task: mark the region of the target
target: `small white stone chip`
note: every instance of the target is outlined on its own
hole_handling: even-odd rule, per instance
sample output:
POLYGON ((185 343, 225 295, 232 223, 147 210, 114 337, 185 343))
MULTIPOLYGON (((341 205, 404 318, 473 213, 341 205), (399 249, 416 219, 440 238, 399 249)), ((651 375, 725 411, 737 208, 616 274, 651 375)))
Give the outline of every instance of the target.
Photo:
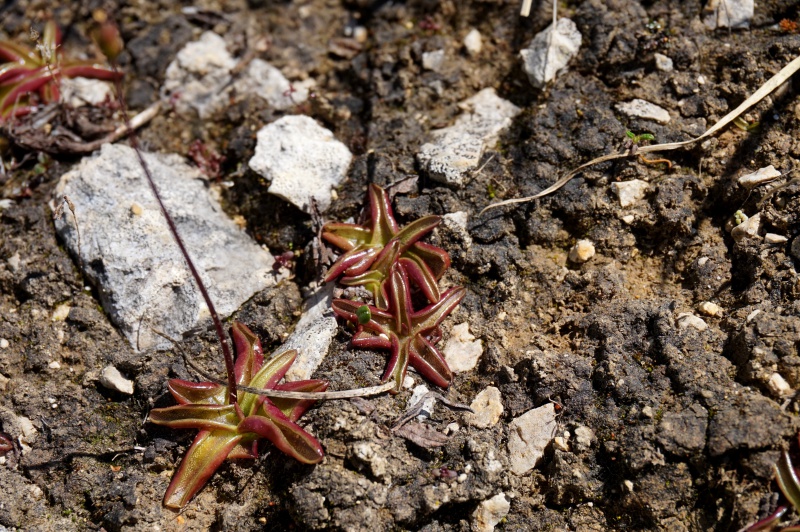
POLYGON ((773 395, 779 397, 783 397, 789 395, 793 392, 790 385, 788 383, 779 373, 773 373, 770 377, 768 382, 768 386, 773 395))
POLYGON ((580 264, 586 262, 596 255, 596 251, 593 243, 589 240, 580 240, 570 249, 568 257, 571 262, 580 264))
POLYGON ((673 64, 673 60, 667 56, 659 53, 654 53, 655 64, 656 68, 661 71, 666 72, 670 72, 674 69, 673 64))
POLYGON ((765 242, 769 244, 778 245, 786 243, 789 240, 786 236, 773 233, 765 233, 764 238, 765 242))
POLYGON ((469 406, 475 413, 468 413, 465 417, 466 422, 471 425, 480 428, 488 428, 494 426, 499 421, 503 411, 502 397, 499 389, 495 387, 490 386, 479 393, 469 406))
POLYGON ((510 502, 503 492, 493 497, 480 503, 475 511, 472 515, 473 520, 472 529, 475 532, 492 532, 502 519, 506 517, 510 510, 510 502))
POLYGON ((731 235, 735 242, 739 242, 747 237, 757 237, 761 227, 761 214, 759 213, 748 218, 731 230, 731 235))
POLYGON ((677 317, 677 322, 679 330, 683 331, 690 327, 702 332, 709 328, 705 321, 698 317, 690 313, 680 313, 677 317))
POLYGON ((463 42, 465 49, 469 55, 473 57, 477 56, 481 52, 482 48, 482 37, 480 33, 477 29, 473 28, 468 33, 465 37, 463 42))
POLYGON ((650 120, 663 124, 670 122, 671 118, 667 110, 653 103, 640 99, 634 99, 629 102, 619 103, 614 106, 620 112, 628 116, 650 120))
POLYGON ((443 350, 444 357, 448 365, 452 372, 457 373, 463 372, 471 370, 476 366, 483 351, 482 343, 480 339, 476 339, 469 331, 469 325, 466 321, 453 327, 451 335, 446 344, 443 350))
POLYGON ((645 196, 649 188, 649 184, 645 181, 637 179, 619 182, 615 182, 611 184, 611 189, 618 195, 621 207, 625 208, 634 204, 645 196))
POLYGON ((123 394, 130 395, 134 394, 134 385, 133 381, 127 379, 113 366, 109 365, 102 370, 100 378, 100 384, 106 388, 123 394))
POLYGON ((783 175, 772 165, 760 169, 752 173, 744 175, 738 178, 738 183, 745 188, 749 189, 773 181, 783 175))
POLYGON ((10 344, 8 340, 4 338, 0 338, 0 349, 4 349, 8 348, 10 344))
POLYGON ((422 56, 422 62, 424 70, 430 70, 436 72, 440 71, 444 63, 445 57, 445 51, 441 49, 429 52, 424 52, 422 56))
POLYGON ((524 69, 531 84, 536 88, 540 88, 566 70, 568 64, 577 54, 582 42, 582 36, 575 23, 570 18, 561 18, 557 21, 554 34, 552 24, 536 35, 528 46, 520 52, 524 69))
POLYGON ((700 303, 697 307, 698 311, 707 316, 716 316, 720 314, 722 309, 716 304, 712 302, 705 301, 700 303))
POLYGON ((548 403, 540 407, 529 411, 513 420, 509 425, 508 448, 509 465, 512 472, 517 475, 523 475, 535 467, 544 455, 544 450, 555 436, 557 428, 555 409, 553 403, 548 403))

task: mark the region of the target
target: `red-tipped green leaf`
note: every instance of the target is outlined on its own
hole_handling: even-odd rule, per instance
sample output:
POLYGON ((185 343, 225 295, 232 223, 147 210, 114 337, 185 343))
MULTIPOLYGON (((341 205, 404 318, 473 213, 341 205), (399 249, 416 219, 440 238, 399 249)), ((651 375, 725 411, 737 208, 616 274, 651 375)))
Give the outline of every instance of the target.
POLYGON ((261 411, 264 415, 256 415, 247 417, 239 426, 240 433, 252 432, 271 441, 279 450, 303 463, 312 464, 320 462, 325 455, 320 444, 317 440, 298 425, 287 418, 280 409, 269 403, 263 403, 261 411))
POLYGON ((425 379, 438 386, 446 389, 452 381, 453 375, 442 354, 428 340, 418 335, 409 345, 409 364, 417 370, 425 379))
POLYGON ((430 232, 441 223, 441 217, 434 215, 430 215, 419 219, 405 226, 394 236, 402 243, 402 251, 404 251, 412 245, 430 232))
POLYGON ((202 403, 207 404, 225 404, 225 392, 226 388, 217 384, 208 382, 192 382, 179 379, 171 379, 168 383, 168 387, 170 392, 176 401, 180 404, 202 403))
POLYGON ((231 336, 233 340, 236 355, 237 353, 234 369, 237 384, 246 385, 251 382, 254 375, 261 369, 263 362, 263 351, 259 339, 248 327, 241 323, 235 322, 231 329, 231 336))
MULTIPOLYGON (((286 415, 289 420, 296 422, 316 401, 311 399, 307 400, 286 399, 272 398, 269 400, 286 415)), ((274 390, 312 393, 321 392, 327 390, 330 382, 322 380, 303 380, 279 384, 274 390)))
POLYGON ((30 67, 42 66, 38 56, 34 51, 9 41, 0 41, 0 58, 3 62, 22 63, 30 67))
POLYGON ((402 389, 403 382, 406 376, 409 359, 408 341, 399 342, 397 337, 393 335, 391 338, 391 354, 384 374, 382 378, 382 383, 390 380, 394 380, 394 387, 390 392, 394 394, 399 393, 402 389))
POLYGON ((438 247, 422 242, 417 242, 406 252, 405 256, 419 263, 425 264, 431 271, 436 279, 438 280, 450 266, 451 262, 449 254, 444 250, 438 247))
POLYGON ((322 227, 322 238, 326 241, 336 246, 345 251, 353 249, 362 244, 369 242, 372 231, 363 226, 354 224, 329 222, 322 227))
POLYGON ((106 81, 115 81, 123 77, 122 73, 107 69, 99 66, 93 63, 85 62, 87 63, 72 63, 62 66, 61 71, 64 76, 70 78, 81 77, 101 80, 106 81))
MULTIPOLYGON (((268 389, 273 389, 284 376, 291 366, 297 355, 296 350, 288 350, 274 356, 265 363, 258 373, 255 374, 249 384, 250 387, 267 390, 268 389)), ((239 403, 246 416, 253 414, 261 403, 266 399, 262 396, 243 392, 241 393, 239 403)))
POLYGON ((178 470, 174 475, 164 497, 164 506, 177 509, 184 507, 205 484, 239 442, 243 435, 228 431, 200 431, 184 457, 178 470))
POLYGON ((781 491, 790 503, 796 508, 800 509, 800 482, 788 454, 784 450, 778 462, 774 467, 778 485, 781 491))
POLYGON ((373 234, 373 243, 379 243, 384 244, 396 234, 399 230, 398 225, 394 218, 393 213, 388 195, 385 190, 373 183, 369 185, 368 192, 370 207, 370 219, 372 224, 373 234))
POLYGON ((176 406, 150 410, 149 422, 174 428, 182 428, 208 430, 230 430, 235 431, 239 420, 236 414, 235 405, 180 405, 176 406))
POLYGON ((402 258, 397 262, 403 269, 408 277, 423 293, 429 302, 434 303, 440 299, 440 292, 438 286, 437 280, 430 269, 424 262, 419 262, 406 258, 402 258))

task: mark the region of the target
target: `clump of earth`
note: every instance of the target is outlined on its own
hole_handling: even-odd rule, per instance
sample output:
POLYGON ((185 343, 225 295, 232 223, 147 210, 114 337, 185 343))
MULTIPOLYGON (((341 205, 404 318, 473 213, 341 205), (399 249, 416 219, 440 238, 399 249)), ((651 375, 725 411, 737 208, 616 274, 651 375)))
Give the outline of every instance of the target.
MULTIPOLYGON (((704 2, 589 0, 559 5, 559 17, 573 21, 581 46, 554 78, 534 88, 519 52, 552 23, 550 5, 534 4, 530 17, 519 17, 519 4, 496 2, 271 2, 206 2, 191 8, 145 2, 111 9, 127 45, 120 58, 127 104, 134 115, 164 96, 162 111, 138 132, 143 150, 184 155, 204 176, 202 181, 249 237, 281 260, 288 274, 248 299, 230 317, 249 325, 270 353, 296 331, 306 297, 320 281, 315 242, 320 221, 359 219, 369 182, 389 188, 400 225, 433 213, 445 219, 427 241, 448 251, 453 263, 440 285, 465 287, 468 295, 443 325, 442 349, 464 357, 448 390, 428 386, 454 404, 473 405, 474 415, 434 400, 414 423, 438 434, 436 442, 392 431, 425 380, 410 370, 414 384, 398 394, 318 403, 300 422, 321 441, 327 457, 315 467, 297 464, 266 444, 258 461, 228 461, 179 515, 161 505, 168 482, 195 434, 143 422, 151 408, 169 406, 168 378, 198 380, 183 353, 218 377, 225 372, 213 332, 202 326, 165 349, 139 349, 110 319, 102 290, 86 273, 99 264, 83 264, 56 231, 54 193, 61 176, 81 165, 79 155, 30 151, 14 144, 14 128, 3 127, 0 234, 0 426, 15 446, 0 459, 0 526, 20 530, 280 529, 315 530, 736 530, 770 514, 777 504, 772 465, 796 442, 800 361, 800 184, 793 173, 800 157, 800 105, 796 81, 790 80, 721 133, 692 147, 665 153, 669 163, 636 157, 594 165, 546 198, 480 212, 492 202, 535 194, 589 159, 631 147, 631 135, 651 134, 658 143, 684 140, 700 135, 800 53, 797 3, 780 0, 760 2, 731 28, 704 2), (353 158, 321 214, 268 192, 271 181, 250 167, 260 128, 292 115, 308 115, 346 146, 353 158), (188 43, 198 41, 206 31, 221 37, 233 58, 265 61, 288 79, 290 104, 277 104, 239 85, 219 107, 182 108, 180 89, 162 93, 169 66, 188 43), (464 123, 483 139, 456 180, 426 160, 443 129, 464 123), (502 120, 488 121, 469 99, 492 88, 502 120), (109 384, 108 366, 117 370, 120 387, 109 384)), ((0 37, 30 44, 29 29, 51 16, 63 27, 65 53, 99 57, 87 36, 94 5, 15 2, 1 8, 0 37)), ((351 330, 342 322, 314 375, 340 390, 377 384, 386 366, 386 352, 350 348, 351 330)), ((80 227, 82 204, 74 205, 80 227)))

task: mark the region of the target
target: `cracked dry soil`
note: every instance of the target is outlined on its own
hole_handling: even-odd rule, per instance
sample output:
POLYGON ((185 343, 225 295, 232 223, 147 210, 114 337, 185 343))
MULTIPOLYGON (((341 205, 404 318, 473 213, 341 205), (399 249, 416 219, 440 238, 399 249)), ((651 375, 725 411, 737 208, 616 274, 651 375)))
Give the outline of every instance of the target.
MULTIPOLYGON (((536 3, 530 19, 520 19, 518 2, 491 0, 227 2, 208 0, 197 15, 170 2, 111 3, 127 44, 122 59, 129 105, 139 110, 155 99, 167 65, 184 44, 209 28, 223 36, 237 55, 247 52, 245 35, 268 35, 271 47, 260 55, 293 79, 315 78, 316 98, 289 113, 311 114, 354 151, 354 163, 326 218, 339 221, 358 214, 367 182, 386 185, 419 172, 414 157, 430 130, 453 123, 459 102, 488 86, 523 109, 460 190, 443 187, 422 174, 416 189, 393 198, 401 224, 427 214, 469 213, 466 234, 440 227, 430 240, 449 251, 454 265, 442 283, 464 285, 469 295, 445 325, 445 338, 455 324, 466 322, 485 347, 477 369, 457 375, 447 397, 468 405, 487 385, 499 388, 504 409, 500 422, 486 430, 465 424, 464 414, 439 407, 427 423, 439 430, 454 422, 460 427, 441 448, 424 449, 385 431, 405 410, 411 392, 356 401, 323 402, 303 417, 303 424, 321 440, 328 457, 317 467, 301 466, 272 451, 256 462, 227 463, 179 517, 160 505, 170 476, 193 437, 190 431, 171 431, 142 422, 151 407, 168 405, 167 377, 191 378, 177 351, 137 354, 115 330, 55 235, 48 201, 57 179, 77 161, 66 156, 27 161, 2 183, 6 202, 0 212, 0 339, 0 424, 16 440, 22 415, 39 431, 27 453, 9 452, 0 468, 0 526, 28 530, 390 530, 467 531, 477 526, 472 515, 481 502, 504 492, 511 506, 497 530, 736 530, 769 512, 775 490, 771 467, 799 430, 794 390, 800 389, 800 245, 793 246, 800 232, 800 187, 791 174, 775 185, 745 190, 736 178, 770 164, 787 174, 800 159, 800 105, 796 79, 759 104, 745 118, 761 125, 750 133, 734 127, 692 150, 669 152, 673 168, 633 160, 597 165, 546 199, 478 214, 491 201, 536 193, 572 167, 622 146, 626 130, 653 133, 659 142, 687 139, 711 125, 800 53, 800 35, 778 29, 780 19, 798 20, 798 5, 788 0, 759 1, 750 30, 708 30, 701 22, 701 1, 572 0, 560 6, 560 15, 574 19, 584 42, 570 69, 541 92, 529 85, 516 53, 549 24, 549 6, 536 3), (571 433, 564 446, 550 445, 538 467, 521 477, 510 472, 506 448, 509 424, 517 416, 551 401, 559 403, 558 434, 571 433), (728 231, 735 211, 761 215, 763 231, 788 237, 784 243, 769 243, 760 235, 735 242, 728 231), (665 125, 618 115, 613 104, 634 98, 657 102, 673 116, 665 125), (97 373, 111 363, 136 382, 134 396, 117 395, 97 384, 97 373), (650 182, 646 197, 623 209, 609 184, 635 178, 650 182), (568 251, 580 238, 593 241, 598 254, 582 265, 567 261, 568 251), (476 58, 465 54, 460 43, 472 27, 482 32, 484 48, 476 58), (357 20, 369 33, 363 45, 342 40, 345 27, 357 20), (422 52, 445 50, 440 71, 422 70, 422 52), (674 71, 655 69, 654 53, 670 56, 674 71), (682 312, 700 316, 708 327, 683 326, 682 312), (702 315, 696 307, 707 300, 720 306, 719 315, 702 315), (769 383, 778 373, 792 390, 781 392, 769 383), (436 473, 443 467, 467 476, 460 482, 436 473), (52 320, 56 308, 69 305, 67 317, 52 320)), ((140 133, 147 150, 186 154, 196 138, 225 155, 222 194, 229 214, 244 219, 248 233, 275 253, 307 249, 313 237, 310 217, 265 192, 264 182, 246 169, 258 128, 283 114, 252 98, 235 103, 211 121, 190 120, 165 111, 140 133)), ((316 276, 307 252, 298 259, 294 279, 254 296, 235 316, 260 335, 268 352, 292 330, 302 305, 301 289, 316 276)), ((24 39, 29 25, 50 13, 66 29, 66 46, 89 49, 85 25, 100 2, 52 4, 19 0, 3 7, 0 34, 24 39)), ((384 369, 384 354, 348 349, 349 332, 342 328, 316 377, 330 379, 339 390, 374 383, 384 369)), ((211 333, 186 340, 182 348, 219 374, 222 368, 211 333)))

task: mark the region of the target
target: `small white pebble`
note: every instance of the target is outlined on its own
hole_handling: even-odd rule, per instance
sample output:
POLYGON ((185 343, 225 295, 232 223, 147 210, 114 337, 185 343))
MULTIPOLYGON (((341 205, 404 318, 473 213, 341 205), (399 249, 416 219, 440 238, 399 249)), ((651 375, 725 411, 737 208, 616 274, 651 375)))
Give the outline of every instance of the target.
POLYGON ((707 316, 715 316, 719 315, 721 311, 721 307, 714 303, 705 301, 698 304, 698 311, 707 316))
POLYGON ((467 479, 467 475, 466 473, 462 473, 457 477, 457 481, 460 483, 462 483, 466 481, 467 479))
POLYGON ((60 369, 61 367, 60 363, 57 361, 52 361, 48 363, 48 367, 51 369, 60 369))
POLYGON ((652 419, 654 417, 654 413, 652 407, 648 405, 642 408, 642 415, 643 415, 648 418, 652 419))
POLYGON ((764 241, 769 244, 777 245, 786 243, 789 239, 785 236, 773 233, 766 233, 764 236, 764 241))
POLYGON ((448 424, 445 428, 445 431, 444 431, 446 435, 454 434, 460 430, 460 426, 456 422, 448 424))
POLYGON ((778 373, 773 373, 770 378, 768 382, 768 386, 771 392, 776 396, 781 397, 791 395, 793 391, 787 381, 778 373))
POLYGON ((481 52, 482 48, 482 38, 480 32, 476 29, 473 28, 465 37, 463 43, 465 48, 467 52, 470 56, 477 56, 481 52))
POLYGON ((43 492, 41 488, 40 488, 36 485, 31 485, 29 489, 30 489, 30 492, 35 499, 39 499, 43 496, 43 492))
POLYGON ((690 313, 682 313, 677 316, 677 320, 678 328, 682 331, 690 327, 702 332, 708 329, 708 325, 700 318, 690 313))
POLYGON ((781 173, 775 169, 773 165, 768 166, 760 169, 755 172, 742 176, 738 178, 738 183, 745 188, 750 189, 762 184, 768 183, 780 177, 781 173))
POLYGON ((663 55, 664 54, 654 53, 655 64, 656 68, 661 71, 665 72, 669 72, 674 69, 673 60, 667 56, 663 55))
POLYGON ((408 389, 409 389, 413 388, 415 384, 415 380, 410 376, 406 375, 403 382, 403 388, 408 389))
POLYGON ((4 456, 0 456, 0 465, 5 465, 6 463, 6 457, 4 456))
POLYGON ((634 489, 634 484, 633 482, 629 480, 625 480, 623 483, 626 489, 631 493, 633 493, 634 489))
POLYGON ((629 225, 633 223, 635 220, 635 216, 631 214, 621 217, 622 221, 629 225))
POLYGON ((567 443, 563 437, 559 436, 554 438, 553 443, 555 449, 565 452, 569 452, 569 447, 567 443))
POLYGON ((472 468, 472 466, 471 464, 467 464, 464 468, 464 472, 467 473, 471 472, 472 468))
POLYGON ((353 37, 357 42, 362 43, 366 42, 368 35, 367 29, 363 26, 359 26, 354 27, 353 33, 353 37))
POLYGON ((4 338, 0 338, 0 349, 4 349, 8 348, 10 344, 8 340, 4 338))
POLYGON ((580 240, 569 250, 569 260, 575 263, 585 263, 593 257, 595 256, 596 252, 594 245, 590 240, 580 240))
POLYGON ((757 309, 753 311, 746 317, 746 322, 748 322, 748 323, 754 319, 757 315, 761 313, 761 309, 757 309))
POLYGON ((700 85, 702 85, 706 83, 706 80, 704 76, 703 75, 699 75, 697 78, 697 83, 700 85))

